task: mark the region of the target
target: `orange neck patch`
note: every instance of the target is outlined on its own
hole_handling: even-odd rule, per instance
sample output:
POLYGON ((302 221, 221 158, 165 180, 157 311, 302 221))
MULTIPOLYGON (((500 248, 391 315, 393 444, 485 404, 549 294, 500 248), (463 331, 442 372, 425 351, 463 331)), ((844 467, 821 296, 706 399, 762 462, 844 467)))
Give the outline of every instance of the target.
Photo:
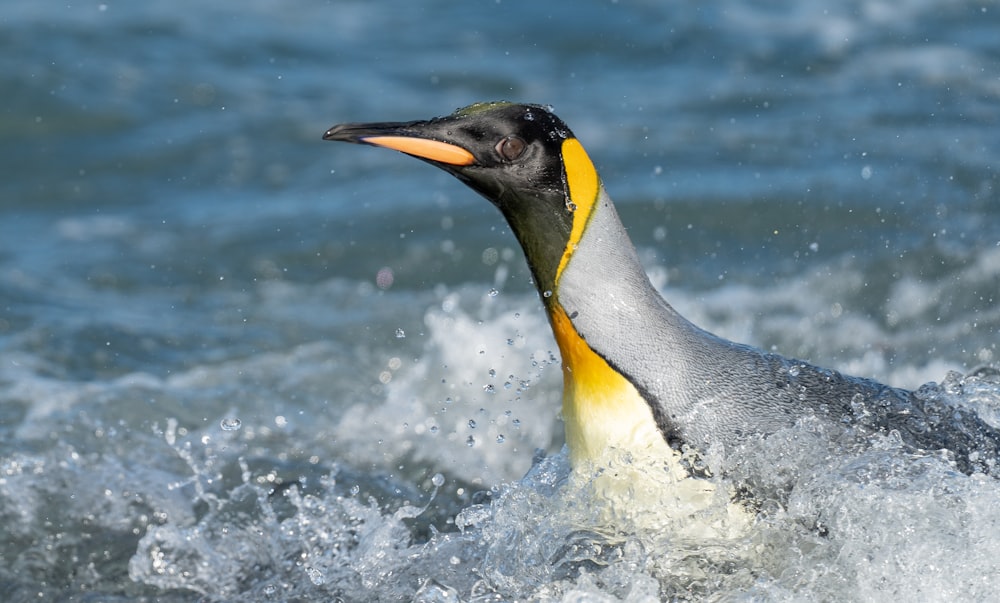
POLYGON ((563 372, 563 395, 562 412, 571 459, 574 466, 598 461, 612 449, 625 450, 639 454, 643 451, 662 448, 665 443, 655 424, 651 410, 634 386, 588 346, 587 342, 578 334, 570 319, 560 305, 554 303, 549 310, 553 332, 560 350, 563 372))

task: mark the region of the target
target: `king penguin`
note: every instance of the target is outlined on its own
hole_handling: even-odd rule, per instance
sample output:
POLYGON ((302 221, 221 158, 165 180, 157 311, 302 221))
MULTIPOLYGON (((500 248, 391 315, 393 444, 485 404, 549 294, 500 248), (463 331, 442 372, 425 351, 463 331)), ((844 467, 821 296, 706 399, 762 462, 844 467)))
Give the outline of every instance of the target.
POLYGON ((749 437, 764 437, 807 417, 869 435, 896 431, 908 447, 921 450, 946 451, 959 471, 998 474, 995 461, 1000 444, 1000 433, 968 409, 935 407, 913 392, 850 376, 720 338, 692 324, 667 303, 650 282, 614 206, 587 152, 563 121, 546 106, 500 102, 476 103, 445 117, 421 121, 340 124, 329 129, 322 138, 388 148, 416 157, 448 172, 490 201, 503 214, 524 252, 561 355, 564 385, 562 411, 572 466, 599 461, 611 449, 642 457, 681 451, 734 450, 749 437))

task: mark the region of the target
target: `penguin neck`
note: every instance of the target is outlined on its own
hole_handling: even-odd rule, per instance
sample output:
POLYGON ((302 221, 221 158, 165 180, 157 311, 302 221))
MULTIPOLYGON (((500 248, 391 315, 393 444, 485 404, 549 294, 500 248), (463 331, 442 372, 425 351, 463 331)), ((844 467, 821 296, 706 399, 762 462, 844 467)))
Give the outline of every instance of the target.
POLYGON ((597 191, 596 200, 586 218, 586 224, 577 238, 568 244, 569 250, 557 273, 550 305, 558 305, 564 310, 574 329, 596 353, 606 358, 614 356, 621 343, 643 334, 638 332, 622 332, 623 319, 631 325, 655 325, 666 330, 666 335, 693 326, 671 308, 651 284, 631 240, 602 184, 597 191))
POLYGON ((662 458, 670 453, 664 435, 659 428, 651 406, 628 375, 623 373, 610 359, 614 356, 612 348, 626 333, 618 333, 620 316, 635 312, 634 300, 659 300, 658 305, 666 306, 650 284, 609 197, 601 185, 584 228, 558 274, 553 294, 547 297, 542 293, 554 334, 561 353, 564 383, 562 415, 565 423, 567 441, 574 467, 588 462, 601 465, 612 455, 626 453, 633 458, 662 458))

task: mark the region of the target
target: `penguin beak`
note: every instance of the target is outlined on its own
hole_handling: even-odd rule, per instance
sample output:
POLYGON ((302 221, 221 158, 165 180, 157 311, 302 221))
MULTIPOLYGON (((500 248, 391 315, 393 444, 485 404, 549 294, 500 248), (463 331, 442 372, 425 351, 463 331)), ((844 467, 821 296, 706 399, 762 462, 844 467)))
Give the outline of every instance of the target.
POLYGON ((365 124, 340 124, 329 129, 323 136, 324 140, 349 142, 393 149, 418 158, 437 163, 453 166, 468 166, 475 163, 475 158, 471 152, 455 144, 425 137, 413 126, 418 126, 420 122, 401 123, 388 122, 365 124))

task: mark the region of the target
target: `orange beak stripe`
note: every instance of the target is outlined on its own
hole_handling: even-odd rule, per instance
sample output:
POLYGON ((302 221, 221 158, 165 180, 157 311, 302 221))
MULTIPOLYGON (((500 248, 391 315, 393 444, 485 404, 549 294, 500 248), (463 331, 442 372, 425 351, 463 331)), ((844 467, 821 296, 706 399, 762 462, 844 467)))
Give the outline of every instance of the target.
POLYGON ((364 143, 396 150, 417 157, 451 165, 463 166, 473 164, 476 160, 470 152, 459 146, 434 140, 401 136, 381 136, 377 135, 360 138, 364 143))

